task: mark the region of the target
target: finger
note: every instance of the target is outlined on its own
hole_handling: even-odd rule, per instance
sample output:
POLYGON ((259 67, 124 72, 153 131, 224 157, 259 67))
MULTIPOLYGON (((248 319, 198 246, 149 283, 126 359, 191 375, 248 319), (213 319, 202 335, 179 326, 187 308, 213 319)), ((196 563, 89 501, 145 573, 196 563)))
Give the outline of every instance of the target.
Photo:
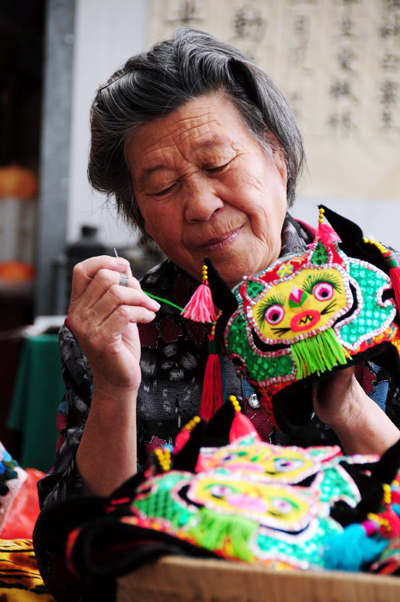
POLYGON ((71 300, 75 301, 80 298, 100 270, 104 269, 126 274, 130 277, 132 274, 129 262, 123 258, 116 258, 104 255, 102 256, 93 257, 79 263, 75 266, 73 271, 71 300))
POLYGON ((123 332, 130 323, 148 323, 154 320, 156 316, 155 313, 143 307, 139 306, 132 307, 126 305, 122 305, 117 307, 103 323, 101 327, 105 341, 112 339, 123 333, 123 332))
MULTIPOLYGON (((84 307, 85 311, 90 310, 103 296, 112 286, 120 285, 121 281, 121 273, 116 271, 101 268, 94 276, 82 294, 79 298, 71 298, 71 304, 77 304, 84 307)), ((141 286, 137 279, 131 276, 128 280, 128 286, 125 288, 133 289, 141 291, 141 286)))
POLYGON ((152 312, 157 312, 160 308, 160 304, 151 298, 142 291, 114 284, 106 292, 90 309, 92 317, 97 325, 101 325, 119 306, 142 307, 147 309, 152 312))

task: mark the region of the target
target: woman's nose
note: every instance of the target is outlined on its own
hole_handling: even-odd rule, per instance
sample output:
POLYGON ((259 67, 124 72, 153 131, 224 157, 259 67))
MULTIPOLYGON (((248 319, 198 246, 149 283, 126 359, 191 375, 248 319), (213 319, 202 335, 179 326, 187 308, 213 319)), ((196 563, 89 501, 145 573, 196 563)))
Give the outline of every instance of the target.
POLYGON ((209 183, 204 182, 202 185, 189 187, 186 192, 185 207, 185 218, 187 222, 208 221, 214 213, 223 207, 224 203, 212 185, 209 183))

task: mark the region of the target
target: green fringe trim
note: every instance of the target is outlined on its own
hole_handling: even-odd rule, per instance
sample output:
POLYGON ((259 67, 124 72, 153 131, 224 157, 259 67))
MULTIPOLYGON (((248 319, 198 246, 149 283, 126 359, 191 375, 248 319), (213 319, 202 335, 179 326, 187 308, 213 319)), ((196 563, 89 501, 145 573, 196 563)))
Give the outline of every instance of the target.
POLYGON ((334 330, 331 328, 314 336, 295 343, 291 346, 291 350, 293 358, 297 367, 297 374, 296 378, 299 380, 308 376, 314 373, 320 374, 331 370, 337 366, 347 364, 347 359, 351 357, 349 353, 337 340, 334 330))
POLYGON ((254 561, 254 556, 249 547, 251 539, 255 537, 258 527, 257 523, 246 518, 235 515, 222 515, 203 507, 199 512, 198 524, 190 530, 200 546, 213 551, 231 549, 232 556, 236 558, 250 562, 254 561))

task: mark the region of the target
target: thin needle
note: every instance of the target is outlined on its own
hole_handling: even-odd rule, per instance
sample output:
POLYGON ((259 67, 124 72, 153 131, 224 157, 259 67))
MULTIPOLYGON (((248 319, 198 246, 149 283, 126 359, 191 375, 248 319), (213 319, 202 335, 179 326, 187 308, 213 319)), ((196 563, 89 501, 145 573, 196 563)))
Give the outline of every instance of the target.
MULTIPOLYGON (((183 308, 175 304, 170 301, 163 298, 161 298, 145 291, 144 291, 148 296, 158 301, 160 301, 169 305, 180 310, 181 311, 183 311, 183 308)), ((116 248, 114 246, 113 250, 114 248, 115 257, 118 258, 119 258, 116 248)))

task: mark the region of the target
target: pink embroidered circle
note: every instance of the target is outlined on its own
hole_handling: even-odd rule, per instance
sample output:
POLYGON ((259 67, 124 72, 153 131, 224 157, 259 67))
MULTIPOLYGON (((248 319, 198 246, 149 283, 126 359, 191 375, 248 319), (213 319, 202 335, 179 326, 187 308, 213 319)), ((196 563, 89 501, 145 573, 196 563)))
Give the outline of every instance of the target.
POLYGON ((267 308, 266 312, 265 313, 265 319, 269 324, 274 325, 279 324, 283 319, 285 315, 285 312, 284 307, 278 304, 274 304, 267 308))

